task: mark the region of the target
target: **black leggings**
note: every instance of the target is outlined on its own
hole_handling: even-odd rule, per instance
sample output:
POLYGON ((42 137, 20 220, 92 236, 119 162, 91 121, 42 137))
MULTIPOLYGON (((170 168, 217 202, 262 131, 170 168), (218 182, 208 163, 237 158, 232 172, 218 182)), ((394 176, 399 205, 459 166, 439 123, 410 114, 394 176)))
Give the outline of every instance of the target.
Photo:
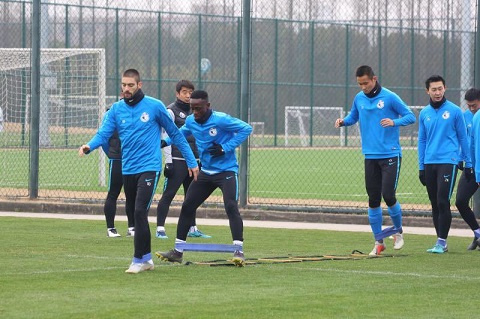
POLYGON ((382 195, 388 207, 393 206, 397 202, 396 195, 396 190, 398 183, 401 165, 401 157, 397 156, 396 157, 381 159, 365 159, 365 183, 367 192, 369 199, 369 207, 374 208, 380 207, 382 195))
POLYGON ((462 173, 457 187, 457 191, 456 200, 455 204, 465 222, 467 223, 472 230, 476 230, 480 227, 472 210, 469 205, 469 202, 477 190, 478 189, 478 185, 474 178, 468 182, 464 173, 462 173))
MULTIPOLYGON (((183 183, 184 194, 186 194, 191 183, 194 178, 189 176, 189 171, 185 161, 183 160, 173 160, 173 172, 172 177, 166 178, 164 182, 164 186, 162 196, 158 204, 157 209, 157 226, 164 226, 169 210, 169 208, 179 188, 183 183)), ((191 226, 196 226, 195 215, 194 214, 193 223, 191 226)))
POLYGON ((435 229, 438 237, 443 239, 447 239, 451 223, 452 218, 450 206, 450 199, 454 188, 457 172, 457 166, 454 164, 425 164, 425 178, 427 191, 432 208, 432 216, 435 229))
MULTIPOLYGON (((121 159, 109 159, 109 186, 108 190, 107 197, 104 204, 104 212, 106 220, 107 228, 114 228, 114 222, 116 214, 117 208, 117 200, 121 191, 123 184, 122 168, 121 159)), ((125 208, 129 227, 134 227, 133 211, 128 210, 127 207, 125 208)))
POLYGON ((243 241, 243 222, 238 207, 238 177, 236 173, 231 171, 224 172, 212 175, 209 175, 200 170, 197 180, 192 182, 187 192, 181 211, 177 228, 177 238, 185 241, 189 230, 195 217, 196 210, 211 194, 216 188, 220 188, 223 195, 224 206, 228 217, 233 240, 243 241))
POLYGON ((143 173, 128 175, 124 175, 124 187, 126 198, 127 206, 134 211, 135 228, 134 245, 134 257, 140 259, 145 255, 151 252, 151 236, 148 221, 148 211, 154 196, 159 176, 159 172, 145 172, 143 173))

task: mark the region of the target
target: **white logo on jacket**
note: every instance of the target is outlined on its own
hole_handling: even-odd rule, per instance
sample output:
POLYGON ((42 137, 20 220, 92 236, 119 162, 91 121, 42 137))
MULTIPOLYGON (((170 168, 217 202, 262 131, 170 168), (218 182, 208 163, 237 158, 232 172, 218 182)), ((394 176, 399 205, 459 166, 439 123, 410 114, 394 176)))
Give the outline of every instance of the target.
POLYGON ((444 119, 448 119, 450 117, 450 113, 447 111, 446 111, 442 114, 442 118, 444 119))
POLYGON ((141 121, 144 122, 148 122, 149 120, 149 114, 147 112, 143 112, 140 118, 141 121))
POLYGON ((209 131, 209 135, 212 136, 216 136, 217 134, 217 129, 215 128, 211 128, 209 131))
POLYGON ((179 117, 183 119, 186 118, 186 114, 182 112, 180 112, 179 115, 179 117))
POLYGON ((377 108, 382 109, 384 108, 384 102, 385 101, 381 100, 377 103, 377 108))

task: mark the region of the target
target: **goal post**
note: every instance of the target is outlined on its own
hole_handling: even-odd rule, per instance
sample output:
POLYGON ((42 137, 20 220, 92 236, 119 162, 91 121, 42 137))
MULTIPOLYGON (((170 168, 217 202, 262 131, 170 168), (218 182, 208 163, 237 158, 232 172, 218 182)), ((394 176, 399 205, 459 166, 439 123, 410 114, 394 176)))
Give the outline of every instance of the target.
POLYGON ((337 118, 343 118, 345 114, 343 107, 321 106, 285 106, 285 146, 299 146, 303 147, 314 146, 341 146, 345 145, 345 133, 346 131, 344 127, 338 129, 333 126, 337 118))
MULTIPOLYGON (((104 49, 60 49, 42 48, 40 52, 40 95, 39 142, 40 150, 51 149, 69 149, 76 148, 93 135, 100 124, 107 104, 106 89, 106 66, 104 49)), ((0 103, 4 111, 4 120, 7 125, 5 132, 10 136, 9 147, 17 147, 28 148, 29 144, 31 100, 31 48, 0 48, 0 103)), ((106 163, 105 154, 100 150, 98 154, 98 185, 106 185, 106 163)), ((68 164, 59 157, 59 163, 68 164)), ((75 166, 75 163, 69 164, 75 166)))

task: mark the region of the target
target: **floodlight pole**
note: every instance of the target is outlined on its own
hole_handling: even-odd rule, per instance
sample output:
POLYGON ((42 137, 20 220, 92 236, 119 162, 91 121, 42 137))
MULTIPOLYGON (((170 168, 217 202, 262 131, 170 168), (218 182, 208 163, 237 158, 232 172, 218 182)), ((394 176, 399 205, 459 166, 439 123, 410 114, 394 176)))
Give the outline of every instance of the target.
POLYGON ((38 198, 39 166, 39 129, 40 107, 40 53, 41 17, 40 4, 41 0, 33 0, 32 11, 32 26, 31 69, 31 98, 30 147, 29 180, 29 198, 34 199, 38 198))
MULTIPOLYGON (((241 120, 248 123, 250 99, 250 52, 251 30, 251 0, 243 0, 242 19, 242 35, 241 58, 241 120)), ((239 203, 240 207, 246 207, 247 203, 247 189, 248 149, 248 143, 243 142, 240 148, 239 179, 239 203)))

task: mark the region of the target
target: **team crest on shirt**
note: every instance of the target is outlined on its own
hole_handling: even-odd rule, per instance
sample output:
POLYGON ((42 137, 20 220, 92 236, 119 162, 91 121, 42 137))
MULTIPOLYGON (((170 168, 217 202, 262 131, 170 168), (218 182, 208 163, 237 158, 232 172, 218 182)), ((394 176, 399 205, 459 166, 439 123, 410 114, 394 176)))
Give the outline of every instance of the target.
POLYGON ((179 117, 183 119, 186 118, 187 115, 185 113, 181 112, 179 113, 179 117))
POLYGON ((384 107, 384 102, 385 101, 381 100, 377 103, 377 108, 379 109, 383 109, 384 107))
POLYGON ((216 136, 217 134, 217 129, 215 128, 211 128, 209 131, 209 135, 212 136, 216 136))
POLYGON ((448 119, 450 117, 450 113, 447 111, 446 111, 442 114, 442 118, 444 119, 448 119))
POLYGON ((140 120, 143 122, 148 122, 149 120, 149 114, 147 112, 143 112, 140 117, 140 120))

